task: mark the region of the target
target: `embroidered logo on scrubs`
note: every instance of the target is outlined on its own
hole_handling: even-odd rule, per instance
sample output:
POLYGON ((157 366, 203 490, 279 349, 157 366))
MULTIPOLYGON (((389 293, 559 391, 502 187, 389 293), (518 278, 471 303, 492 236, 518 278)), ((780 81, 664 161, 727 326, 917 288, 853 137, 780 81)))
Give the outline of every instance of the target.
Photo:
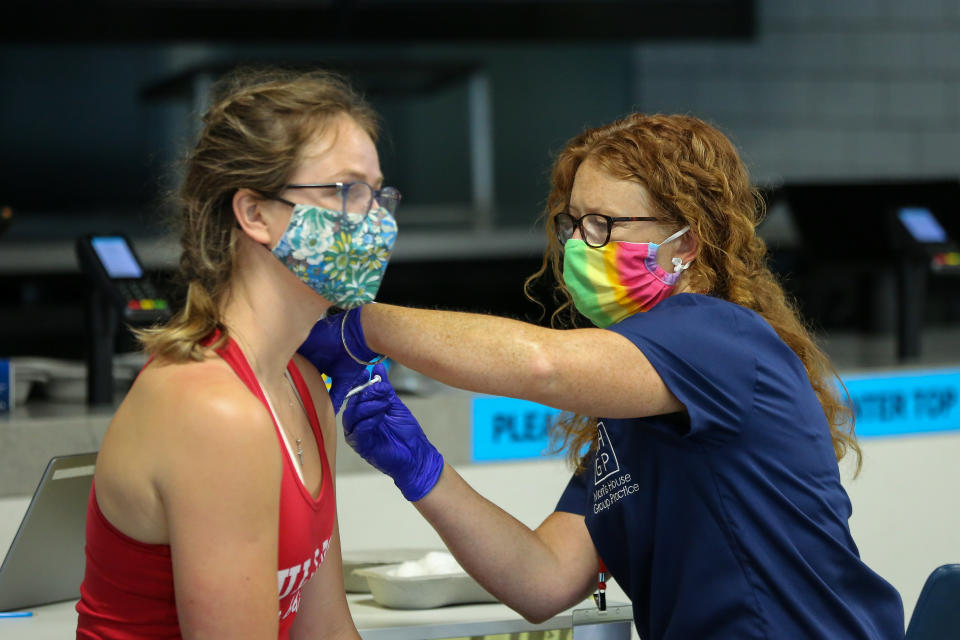
POLYGON ((595 475, 594 484, 596 485, 615 473, 619 472, 620 468, 617 458, 605 426, 603 422, 599 420, 597 430, 597 452, 594 461, 594 469, 595 475))
POLYGON ((594 465, 593 515, 596 515, 616 504, 639 490, 639 484, 633 481, 630 473, 621 472, 618 460, 605 425, 600 420, 597 431, 597 450, 594 465))

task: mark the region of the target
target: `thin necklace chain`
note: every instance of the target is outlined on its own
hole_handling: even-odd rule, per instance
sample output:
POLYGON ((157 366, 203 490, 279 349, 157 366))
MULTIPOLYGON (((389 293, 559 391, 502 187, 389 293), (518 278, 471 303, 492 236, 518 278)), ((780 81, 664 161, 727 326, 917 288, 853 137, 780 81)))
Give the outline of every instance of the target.
MULTIPOLYGON (((294 409, 295 405, 294 398, 295 392, 292 381, 287 375, 283 375, 284 379, 288 383, 284 385, 287 389, 288 406, 294 409)), ((302 439, 298 437, 295 438, 296 452, 301 468, 304 466, 303 455, 302 439)))
MULTIPOLYGON (((250 364, 251 368, 255 370, 254 364, 256 363, 256 359, 252 355, 253 351, 244 347, 246 341, 235 333, 232 337, 234 341, 240 349, 244 356, 250 364)), ((288 395, 288 406, 292 408, 296 406, 294 400, 290 395, 296 395, 292 381, 285 372, 283 378, 288 382, 284 386, 288 388, 287 397, 288 395)), ((296 448, 296 452, 301 468, 304 467, 302 442, 302 438, 295 438, 296 448)), ((266 388, 260 383, 261 390, 266 396, 266 388)))

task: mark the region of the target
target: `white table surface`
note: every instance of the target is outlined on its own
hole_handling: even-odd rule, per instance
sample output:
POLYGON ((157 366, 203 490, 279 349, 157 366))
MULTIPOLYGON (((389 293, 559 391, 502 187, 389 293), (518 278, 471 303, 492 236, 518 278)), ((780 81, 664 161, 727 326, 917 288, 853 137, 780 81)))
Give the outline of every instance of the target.
MULTIPOLYGON (((364 640, 423 640, 514 633, 527 631, 571 628, 573 621, 572 608, 539 625, 529 623, 502 603, 447 606, 433 609, 411 610, 390 609, 377 604, 370 594, 347 594, 348 601, 354 621, 364 640)), ((75 608, 76 601, 68 601, 30 608, 33 615, 26 618, 0 618, 0 640, 60 640, 74 637, 77 619, 75 608)), ((5 554, 9 544, 29 503, 29 498, 0 498, 0 550, 5 554)), ((629 605, 615 606, 612 602, 608 622, 632 620, 629 605)), ((593 608, 593 602, 588 600, 574 608, 593 608)))
MULTIPOLYGON (((408 610, 389 609, 378 605, 369 594, 348 594, 348 600, 354 621, 363 640, 421 640, 479 636, 543 630, 572 628, 572 609, 564 612, 542 624, 536 625, 527 622, 503 604, 479 604, 441 607, 436 609, 408 610)), ((34 613, 31 617, 0 619, 0 639, 59 640, 73 637, 76 629, 77 615, 75 608, 76 601, 67 601, 28 609, 34 613)), ((629 606, 610 609, 610 622, 631 620, 629 606)), ((584 602, 580 607, 592 607, 592 603, 584 602)))

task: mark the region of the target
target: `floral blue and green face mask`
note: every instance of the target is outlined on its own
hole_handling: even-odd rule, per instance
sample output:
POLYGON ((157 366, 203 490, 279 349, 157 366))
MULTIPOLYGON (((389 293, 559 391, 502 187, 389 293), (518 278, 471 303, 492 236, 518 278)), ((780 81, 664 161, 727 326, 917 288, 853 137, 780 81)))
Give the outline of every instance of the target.
POLYGON ((298 278, 331 303, 345 309, 354 308, 373 301, 381 282, 396 239, 397 229, 395 218, 384 208, 375 206, 365 215, 348 214, 317 206, 300 204, 295 206, 288 226, 276 247, 271 250, 298 278))

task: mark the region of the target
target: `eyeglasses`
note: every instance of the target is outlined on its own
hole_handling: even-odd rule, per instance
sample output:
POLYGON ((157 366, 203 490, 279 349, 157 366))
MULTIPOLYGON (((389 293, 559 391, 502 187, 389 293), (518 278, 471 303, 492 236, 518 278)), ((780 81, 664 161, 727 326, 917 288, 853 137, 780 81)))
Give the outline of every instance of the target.
MULTIPOLYGON (((333 190, 341 196, 341 212, 347 215, 366 217, 375 201, 392 215, 394 214, 402 197, 398 189, 387 186, 376 190, 366 182, 357 182, 346 182, 307 184, 291 184, 285 185, 284 189, 310 189, 333 190)), ((290 206, 295 206, 297 204, 275 195, 274 199, 290 206)))
POLYGON ((614 224, 619 222, 636 221, 658 221, 656 217, 614 217, 593 213, 577 218, 566 212, 554 214, 553 220, 558 240, 562 247, 573 235, 578 228, 584 241, 590 247, 598 248, 602 247, 610 241, 611 232, 614 224))

